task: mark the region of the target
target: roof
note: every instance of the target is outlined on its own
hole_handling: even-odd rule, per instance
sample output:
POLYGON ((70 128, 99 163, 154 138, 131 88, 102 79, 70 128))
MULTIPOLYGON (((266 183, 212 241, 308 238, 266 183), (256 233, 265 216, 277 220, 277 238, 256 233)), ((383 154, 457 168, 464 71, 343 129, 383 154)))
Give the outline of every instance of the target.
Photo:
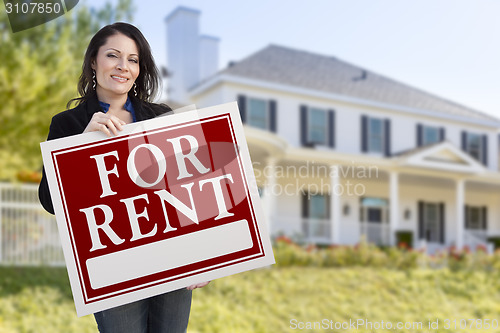
POLYGON ((500 120, 487 114, 442 98, 343 61, 333 57, 315 54, 310 52, 274 45, 270 45, 265 48, 230 66, 218 73, 260 80, 342 95, 412 108, 432 111, 479 120, 499 123, 500 120))

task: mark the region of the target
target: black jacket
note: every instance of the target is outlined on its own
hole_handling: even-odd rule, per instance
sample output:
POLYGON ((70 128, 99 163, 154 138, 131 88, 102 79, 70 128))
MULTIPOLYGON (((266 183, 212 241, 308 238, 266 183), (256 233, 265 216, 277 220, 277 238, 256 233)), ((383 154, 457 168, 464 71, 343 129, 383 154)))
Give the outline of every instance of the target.
MULTIPOLYGON (((47 140, 55 139, 83 133, 94 113, 102 111, 95 92, 85 101, 74 108, 73 108, 55 115, 52 119, 47 140)), ((129 96, 135 111, 137 121, 139 121, 153 118, 158 115, 172 110, 167 105, 150 103, 139 100, 133 96, 129 96)), ((44 169, 43 170, 38 193, 40 201, 45 210, 54 215, 54 210, 44 169)))

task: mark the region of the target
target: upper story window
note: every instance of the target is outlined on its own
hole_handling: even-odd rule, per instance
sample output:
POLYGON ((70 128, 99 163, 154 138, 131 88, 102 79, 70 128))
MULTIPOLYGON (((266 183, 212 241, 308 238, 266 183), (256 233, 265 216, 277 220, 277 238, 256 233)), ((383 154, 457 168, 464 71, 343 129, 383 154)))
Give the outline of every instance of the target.
POLYGON ((376 118, 369 118, 368 127, 368 152, 378 152, 382 153, 384 150, 384 124, 382 119, 376 118))
POLYGON ((365 152, 376 153, 380 153, 389 156, 390 154, 390 120, 375 117, 361 116, 361 131, 362 139, 361 137, 362 151, 365 152))
POLYGON ((423 144, 425 145, 435 143, 440 141, 439 134, 439 129, 435 127, 424 126, 423 131, 423 144))
POLYGON ((332 147, 335 145, 335 112, 332 110, 318 108, 301 105, 300 110, 301 141, 303 146, 322 145, 332 147))
POLYGON ((260 98, 248 97, 244 95, 238 95, 238 105, 241 117, 243 123, 253 127, 276 132, 277 125, 276 120, 277 113, 276 102, 275 100, 268 100, 260 98))
POLYGON ((327 145, 328 141, 328 127, 327 114, 326 110, 319 109, 315 108, 310 108, 308 115, 308 141, 311 143, 316 143, 320 144, 327 145))
POLYGON ((423 125, 421 124, 417 124, 417 146, 427 145, 443 141, 445 138, 445 129, 441 127, 423 125))
POLYGON ((247 98, 247 123, 251 126, 263 129, 269 129, 269 118, 268 105, 267 101, 262 99, 252 98, 247 98))
POLYGON ((466 146, 466 150, 470 155, 478 160, 481 160, 481 136, 477 134, 469 133, 468 133, 467 137, 466 146))
POLYGON ((471 156, 479 161, 485 165, 487 165, 488 161, 487 155, 487 145, 488 141, 487 135, 483 135, 464 131, 462 133, 462 149, 468 153, 471 156))

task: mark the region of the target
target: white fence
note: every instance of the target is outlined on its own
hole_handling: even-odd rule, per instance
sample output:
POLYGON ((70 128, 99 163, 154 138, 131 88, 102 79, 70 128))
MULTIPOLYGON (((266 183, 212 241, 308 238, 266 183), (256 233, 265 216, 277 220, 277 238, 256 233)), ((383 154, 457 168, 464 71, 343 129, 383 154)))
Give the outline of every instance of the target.
POLYGON ((38 186, 33 184, 20 184, 0 183, 0 265, 64 265, 64 259, 56 223, 55 217, 47 213, 41 206, 38 199, 38 186))

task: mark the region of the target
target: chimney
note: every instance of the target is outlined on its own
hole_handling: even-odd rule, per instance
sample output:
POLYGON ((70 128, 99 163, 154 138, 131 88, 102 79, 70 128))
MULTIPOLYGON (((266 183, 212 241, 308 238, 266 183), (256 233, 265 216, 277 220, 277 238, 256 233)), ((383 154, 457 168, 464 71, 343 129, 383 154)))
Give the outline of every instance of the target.
POLYGON ((219 38, 211 36, 203 35, 200 38, 200 82, 216 73, 218 69, 219 50, 218 46, 219 42, 219 38))
POLYGON ((199 30, 199 18, 201 13, 199 10, 183 7, 182 6, 177 8, 165 18, 167 29, 167 69, 170 74, 168 81, 169 100, 182 104, 190 104, 188 91, 207 77, 215 73, 218 68, 218 38, 207 36, 201 36, 199 30))

